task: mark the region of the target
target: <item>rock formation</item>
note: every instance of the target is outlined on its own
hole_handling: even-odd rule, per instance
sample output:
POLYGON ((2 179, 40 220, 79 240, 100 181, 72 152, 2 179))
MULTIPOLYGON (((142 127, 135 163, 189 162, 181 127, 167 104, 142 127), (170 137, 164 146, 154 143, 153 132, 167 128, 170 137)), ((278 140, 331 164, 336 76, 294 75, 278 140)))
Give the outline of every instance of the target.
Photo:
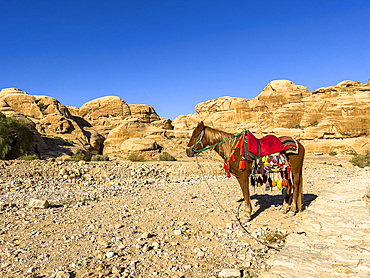
POLYGON ((104 147, 104 154, 119 156, 121 152, 121 146, 124 141, 130 138, 141 138, 152 135, 164 134, 166 129, 172 129, 171 121, 167 119, 162 119, 158 116, 153 108, 147 105, 135 104, 129 105, 118 97, 110 96, 96 99, 84 104, 81 108, 65 106, 52 97, 44 96, 32 96, 21 90, 13 88, 8 88, 0 91, 0 111, 7 116, 15 116, 27 122, 35 135, 34 151, 44 157, 55 157, 67 155, 82 151, 88 156, 94 151, 102 153, 104 147))
POLYGON ((173 120, 160 118, 152 107, 144 104, 128 104, 118 96, 106 96, 87 102, 80 108, 64 105, 54 98, 46 96, 30 95, 23 91, 15 88, 3 89, 0 93, 0 111, 8 116, 15 116, 26 121, 35 135, 34 151, 44 157, 57 157, 65 154, 70 155, 81 150, 89 155, 93 151, 106 154, 111 157, 118 157, 138 148, 151 149, 170 148, 174 152, 183 153, 183 145, 198 122, 202 120, 208 125, 233 133, 248 129, 260 136, 270 133, 277 135, 288 135, 303 140, 308 152, 327 152, 335 150, 347 150, 361 152, 366 149, 370 149, 370 125, 368 112, 370 108, 370 81, 366 84, 353 81, 343 81, 335 86, 319 88, 310 93, 306 87, 297 85, 287 80, 277 80, 269 83, 258 96, 252 99, 226 96, 200 103, 195 107, 196 114, 182 115, 173 120))
POLYGON ((207 124, 223 130, 235 133, 249 128, 260 136, 269 133, 273 133, 277 135, 290 135, 307 141, 312 151, 317 150, 324 151, 348 149, 357 150, 369 149, 370 122, 368 112, 370 108, 370 82, 363 84, 359 82, 347 81, 341 82, 335 86, 320 88, 316 90, 311 94, 306 87, 297 85, 287 80, 280 80, 269 83, 257 97, 253 99, 223 97, 198 104, 195 109, 197 113, 184 116, 179 116, 172 122, 175 132, 187 130, 191 133, 191 131, 201 119, 207 124), (316 143, 325 139, 332 139, 319 148, 312 147, 311 139, 316 143), (358 138, 358 140, 349 140, 344 143, 343 139, 358 138), (363 142, 360 144, 354 143, 358 141, 363 142))

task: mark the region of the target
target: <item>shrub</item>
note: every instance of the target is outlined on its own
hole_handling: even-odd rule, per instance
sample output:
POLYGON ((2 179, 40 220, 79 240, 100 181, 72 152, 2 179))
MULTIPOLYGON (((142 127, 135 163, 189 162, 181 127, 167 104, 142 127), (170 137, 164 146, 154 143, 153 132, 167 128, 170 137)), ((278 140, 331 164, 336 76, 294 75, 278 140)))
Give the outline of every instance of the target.
POLYGON ((164 152, 159 156, 159 160, 162 161, 176 161, 176 160, 173 156, 166 152, 164 152))
POLYGON ((311 122, 309 126, 316 126, 320 123, 316 120, 312 122, 311 122))
POLYGON ((71 158, 66 159, 65 161, 73 161, 77 162, 82 160, 87 161, 87 159, 86 155, 82 152, 78 152, 74 154, 73 154, 71 158))
POLYGON ((370 166, 370 151, 368 150, 367 149, 364 155, 359 154, 355 154, 353 158, 349 161, 355 166, 357 166, 362 168, 370 166))
POLYGON ((103 155, 96 154, 92 155, 91 160, 92 161, 109 161, 109 157, 107 155, 103 155))
POLYGON ((37 155, 35 154, 33 155, 24 155, 18 158, 21 160, 29 161, 38 159, 37 155))
POLYGON ((298 124, 298 125, 290 127, 292 129, 303 129, 304 127, 298 124))
POLYGON ((332 156, 336 156, 337 154, 337 152, 336 151, 333 151, 329 152, 329 155, 332 156))
POLYGON ((137 153, 133 153, 129 155, 128 160, 129 160, 133 162, 143 162, 145 160, 143 155, 141 155, 137 153))
POLYGON ((14 117, 7 117, 0 112, 0 159, 17 157, 30 151, 34 139, 32 133, 25 122, 18 120, 14 117))

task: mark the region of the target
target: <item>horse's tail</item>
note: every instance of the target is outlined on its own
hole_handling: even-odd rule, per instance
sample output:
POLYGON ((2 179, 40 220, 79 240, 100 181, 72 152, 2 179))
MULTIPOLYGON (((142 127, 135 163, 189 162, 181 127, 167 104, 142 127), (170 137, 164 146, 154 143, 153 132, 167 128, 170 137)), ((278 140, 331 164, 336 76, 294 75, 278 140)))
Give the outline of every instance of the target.
POLYGON ((300 211, 300 213, 303 209, 303 200, 304 202, 303 197, 304 199, 303 194, 303 172, 301 169, 300 174, 300 178, 298 190, 297 205, 298 211, 300 211))

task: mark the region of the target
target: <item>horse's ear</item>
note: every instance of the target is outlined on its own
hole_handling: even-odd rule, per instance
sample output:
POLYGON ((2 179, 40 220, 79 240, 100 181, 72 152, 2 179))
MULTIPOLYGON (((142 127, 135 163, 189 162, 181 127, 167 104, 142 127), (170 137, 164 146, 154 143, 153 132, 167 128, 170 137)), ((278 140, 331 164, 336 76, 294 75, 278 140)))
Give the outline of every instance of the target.
POLYGON ((198 124, 198 128, 199 126, 202 130, 204 127, 204 122, 202 121, 198 124))

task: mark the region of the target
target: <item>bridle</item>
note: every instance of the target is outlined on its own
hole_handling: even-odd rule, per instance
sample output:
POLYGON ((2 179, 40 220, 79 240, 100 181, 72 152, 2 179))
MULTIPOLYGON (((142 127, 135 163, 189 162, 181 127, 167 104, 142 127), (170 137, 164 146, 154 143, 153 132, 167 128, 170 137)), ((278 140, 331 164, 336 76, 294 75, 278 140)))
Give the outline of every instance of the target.
POLYGON ((186 148, 187 150, 191 150, 194 154, 198 154, 204 151, 211 149, 213 149, 219 145, 224 143, 241 135, 244 133, 247 133, 248 130, 243 131, 231 137, 216 144, 206 147, 204 147, 204 145, 202 141, 204 136, 204 130, 205 130, 204 128, 198 136, 194 144, 191 146, 186 148), (201 149, 197 151, 194 150, 195 146, 197 146, 199 144, 201 145, 201 149))
POLYGON ((205 148, 204 147, 202 140, 203 140, 204 133, 204 129, 203 128, 201 132, 197 137, 197 138, 195 142, 192 146, 186 148, 189 149, 193 152, 196 153, 197 153, 201 151, 200 149, 200 151, 196 151, 194 150, 195 146, 197 146, 199 144, 201 145, 201 149, 205 148))

